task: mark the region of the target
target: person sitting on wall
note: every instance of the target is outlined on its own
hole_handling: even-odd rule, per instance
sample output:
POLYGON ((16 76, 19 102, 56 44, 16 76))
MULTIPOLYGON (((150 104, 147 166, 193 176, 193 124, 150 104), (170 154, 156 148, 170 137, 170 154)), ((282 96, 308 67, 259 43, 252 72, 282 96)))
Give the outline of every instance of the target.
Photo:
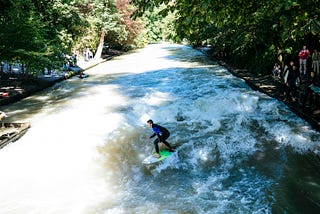
POLYGON ((0 121, 4 120, 2 119, 8 116, 4 113, 5 112, 0 111, 0 121))
POLYGON ((272 73, 274 77, 280 77, 281 69, 280 65, 277 63, 276 62, 273 68, 272 73))

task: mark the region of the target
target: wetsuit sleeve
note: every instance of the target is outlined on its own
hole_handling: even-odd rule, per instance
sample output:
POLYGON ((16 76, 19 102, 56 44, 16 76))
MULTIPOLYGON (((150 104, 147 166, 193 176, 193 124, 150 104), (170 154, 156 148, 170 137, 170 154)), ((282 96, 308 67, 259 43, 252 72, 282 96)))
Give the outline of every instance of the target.
POLYGON ((159 141, 160 143, 161 141, 160 134, 156 134, 159 141))
POLYGON ((154 124, 153 124, 152 128, 154 132, 150 137, 151 138, 155 137, 157 134, 157 136, 159 139, 160 141, 160 131, 158 125, 154 124))
POLYGON ((152 138, 156 136, 156 133, 154 133, 148 138, 152 138))

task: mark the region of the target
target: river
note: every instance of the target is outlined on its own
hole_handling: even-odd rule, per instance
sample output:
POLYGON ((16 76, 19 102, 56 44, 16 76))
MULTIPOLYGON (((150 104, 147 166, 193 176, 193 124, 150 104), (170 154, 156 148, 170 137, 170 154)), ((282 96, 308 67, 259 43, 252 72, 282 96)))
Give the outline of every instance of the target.
POLYGON ((3 108, 12 122, 31 122, 31 128, 21 139, 0 150, 0 214, 59 214, 158 213, 257 213, 320 213, 320 134, 311 128, 309 124, 290 111, 283 103, 251 89, 243 80, 233 76, 223 67, 210 60, 202 53, 187 46, 167 44, 153 44, 145 48, 113 59, 88 70, 89 78, 79 79, 75 77, 57 84, 51 88, 3 108), (145 123, 150 118, 169 129, 171 134, 168 141, 177 147, 176 152, 159 165, 145 166, 140 163, 153 151, 152 141, 148 138, 152 133, 145 123))

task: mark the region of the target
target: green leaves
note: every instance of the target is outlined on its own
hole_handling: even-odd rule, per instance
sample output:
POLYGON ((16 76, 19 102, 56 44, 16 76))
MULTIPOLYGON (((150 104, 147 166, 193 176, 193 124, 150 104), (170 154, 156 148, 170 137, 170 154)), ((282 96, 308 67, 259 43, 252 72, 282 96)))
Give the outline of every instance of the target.
POLYGON ((320 29, 320 9, 318 0, 263 0, 259 1, 249 0, 205 0, 201 1, 185 0, 6 0, 0 0, 0 60, 9 61, 18 60, 26 64, 37 64, 41 67, 51 66, 50 61, 55 60, 57 55, 62 52, 70 54, 72 47, 81 50, 88 47, 95 51, 103 42, 101 35, 110 44, 126 50, 132 48, 140 46, 148 41, 171 40, 175 42, 187 41, 192 45, 211 44, 217 53, 223 51, 228 53, 230 60, 240 66, 248 67, 257 72, 264 72, 261 65, 272 66, 277 57, 278 48, 282 50, 284 57, 289 54, 294 54, 294 50, 301 47, 301 41, 314 44, 319 41, 320 29), (37 58, 39 63, 33 62, 37 58))
MULTIPOLYGON (((283 50, 284 58, 289 54, 293 54, 294 50, 301 47, 301 42, 313 44, 318 44, 320 32, 320 21, 319 19, 320 9, 318 0, 263 0, 259 1, 249 0, 206 0, 202 1, 180 0, 165 1, 163 0, 155 0, 152 9, 164 3, 169 5, 170 10, 173 10, 178 18, 173 22, 176 35, 176 41, 187 40, 190 44, 195 45, 204 44, 208 42, 212 45, 217 52, 223 51, 227 51, 230 60, 240 66, 249 68, 259 73, 268 72, 274 63, 277 59, 278 50, 270 47, 277 47, 283 50)), ((144 11, 149 7, 149 0, 133 0, 144 11)))
POLYGON ((5 3, 6 6, 1 8, 0 23, 1 32, 0 33, 0 60, 3 61, 13 62, 18 60, 22 64, 27 65, 27 69, 33 68, 41 73, 44 67, 52 68, 51 60, 56 58, 57 55, 61 52, 66 52, 70 50, 73 41, 76 37, 80 30, 79 26, 83 23, 76 10, 73 6, 72 1, 67 1, 59 0, 55 1, 33 0, 10 0, 5 3))

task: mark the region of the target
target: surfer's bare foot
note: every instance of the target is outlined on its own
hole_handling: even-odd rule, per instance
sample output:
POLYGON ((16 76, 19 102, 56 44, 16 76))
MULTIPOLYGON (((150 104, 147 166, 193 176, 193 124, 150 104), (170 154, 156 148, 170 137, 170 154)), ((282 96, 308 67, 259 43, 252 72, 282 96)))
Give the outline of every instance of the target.
POLYGON ((160 158, 161 156, 161 155, 157 153, 157 154, 154 155, 155 158, 160 158))
POLYGON ((169 149, 169 152, 175 152, 174 148, 170 148, 172 149, 169 149))

